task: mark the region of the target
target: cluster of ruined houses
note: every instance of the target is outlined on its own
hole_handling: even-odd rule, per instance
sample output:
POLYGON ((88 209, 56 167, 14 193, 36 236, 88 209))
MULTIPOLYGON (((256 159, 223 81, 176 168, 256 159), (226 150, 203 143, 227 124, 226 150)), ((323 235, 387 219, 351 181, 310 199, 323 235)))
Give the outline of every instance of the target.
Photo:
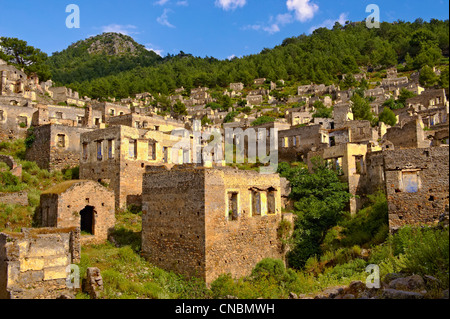
MULTIPOLYGON (((48 91, 51 86, 30 78, 3 63, 0 102, 0 140, 33 136, 25 157, 50 171, 79 166, 80 180, 64 182, 43 192, 34 218, 41 228, 25 229, 20 233, 0 233, 0 298, 52 298, 67 289, 65 282, 68 266, 79 261, 80 245, 105 242, 114 228, 116 210, 135 205, 142 207, 142 253, 153 265, 189 276, 197 276, 210 283, 223 273, 231 273, 235 278, 249 274, 256 263, 266 257, 284 259, 286 252, 277 232, 281 220, 294 221, 290 210, 288 182, 277 174, 262 174, 204 162, 194 164, 193 136, 188 136, 189 143, 184 150, 174 146, 180 141, 171 133, 193 128, 193 123, 160 116, 141 107, 153 97, 147 93, 116 103, 82 100, 86 107, 65 106, 32 102, 32 96, 16 86, 22 82, 31 92, 48 91)), ((349 203, 349 209, 353 215, 362 207, 368 194, 381 190, 387 194, 389 209, 389 223, 392 231, 407 224, 422 225, 435 223, 449 204, 448 169, 448 102, 445 89, 424 90, 417 84, 396 76, 391 70, 381 87, 365 92, 375 98, 372 104, 375 113, 381 112, 383 102, 403 88, 417 92, 418 96, 407 100, 407 107, 395 112, 400 123, 393 127, 382 124, 374 128, 369 121, 354 121, 350 103, 351 92, 340 91, 338 87, 312 84, 298 88, 298 95, 290 99, 307 102, 300 108, 287 110, 285 119, 257 126, 252 129, 277 130, 276 141, 280 161, 293 162, 304 161, 311 169, 314 156, 324 159, 348 185, 352 198, 349 203), (334 106, 333 117, 329 119, 311 117, 313 103, 319 99, 326 105, 334 106)), ((196 104, 207 104, 212 100, 206 87, 191 91, 191 98, 196 101, 188 108, 195 113, 196 104)), ((245 130, 251 126, 252 117, 224 124, 221 129, 237 128, 245 130)), ((77 93, 57 89, 50 95, 61 100, 78 99, 77 93)), ((10 156, 1 158, 20 177, 20 168, 10 156)), ((229 93, 237 94, 244 89, 243 83, 231 83, 229 93)), ((246 97, 270 95, 270 91, 261 88, 246 97)), ((263 85, 267 79, 256 79, 254 84, 263 85)), ((255 105, 261 104, 260 98, 255 98, 255 105)), ((218 111, 210 114, 217 120, 218 111)), ((251 143, 248 133, 246 147, 251 143)), ((271 90, 276 89, 276 84, 271 83, 271 90)))

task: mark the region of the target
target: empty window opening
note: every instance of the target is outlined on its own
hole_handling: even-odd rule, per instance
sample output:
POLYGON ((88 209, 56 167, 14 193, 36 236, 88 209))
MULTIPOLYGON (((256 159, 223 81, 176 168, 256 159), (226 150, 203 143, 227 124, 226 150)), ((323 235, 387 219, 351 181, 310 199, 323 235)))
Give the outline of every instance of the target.
POLYGON ((402 181, 401 179, 402 185, 402 191, 409 193, 417 193, 419 190, 420 186, 420 182, 419 178, 418 173, 417 171, 405 171, 407 172, 402 172, 402 181))
POLYGON ((63 113, 61 112, 56 112, 56 118, 59 119, 63 119, 63 113))
POLYGON ((98 161, 102 161, 103 159, 103 154, 102 143, 103 145, 102 141, 97 141, 97 159, 98 161))
POLYGON ((356 174, 358 174, 359 175, 364 174, 364 157, 362 156, 355 156, 355 162, 356 174))
POLYGON ((228 195, 228 219, 229 221, 233 221, 237 220, 239 215, 238 208, 238 193, 236 192, 229 192, 228 195))
POLYGON ((149 142, 148 149, 148 160, 156 160, 156 143, 154 142, 149 142))
POLYGON ((260 192, 253 190, 252 193, 252 216, 260 216, 261 214, 261 199, 260 192))
POLYGON ((86 161, 88 158, 88 145, 87 143, 83 143, 82 146, 82 156, 84 161, 86 161))
POLYGON ((268 213, 269 215, 273 215, 276 214, 276 192, 274 189, 270 189, 268 190, 267 199, 267 203, 268 213))
POLYGON ((115 152, 114 151, 114 140, 108 140, 108 158, 110 159, 114 159, 115 152))
POLYGON ((86 233, 92 235, 94 235, 94 215, 95 215, 93 206, 86 206, 80 213, 81 220, 80 224, 81 230, 82 233, 86 233))
POLYGON ((65 137, 67 137, 63 134, 58 134, 57 137, 57 147, 62 148, 64 148, 66 146, 65 141, 65 137))
POLYGON ((168 147, 164 147, 163 150, 163 161, 164 163, 168 163, 169 157, 168 159, 169 151, 168 147))
POLYGON ((129 158, 137 158, 137 144, 136 140, 129 140, 129 158))

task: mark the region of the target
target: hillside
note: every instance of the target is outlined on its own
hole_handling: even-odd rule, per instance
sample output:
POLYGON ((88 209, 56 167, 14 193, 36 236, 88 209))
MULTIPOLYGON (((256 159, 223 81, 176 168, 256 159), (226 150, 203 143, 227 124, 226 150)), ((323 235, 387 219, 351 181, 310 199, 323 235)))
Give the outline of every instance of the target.
MULTIPOLYGON (((331 30, 324 28, 318 29, 308 36, 302 35, 286 39, 281 44, 272 49, 265 49, 258 54, 222 61, 209 57, 201 58, 181 53, 176 56, 168 56, 163 59, 137 45, 140 49, 134 51, 124 44, 117 50, 115 44, 101 45, 97 43, 110 43, 109 36, 102 35, 82 41, 49 58, 54 80, 60 84, 69 86, 82 94, 95 98, 102 98, 110 96, 122 98, 142 92, 169 94, 176 88, 183 86, 188 89, 199 86, 218 87, 227 87, 230 82, 242 82, 248 86, 256 78, 264 77, 273 81, 283 79, 292 84, 324 83, 325 84, 338 83, 342 74, 359 72, 361 68, 376 71, 399 64, 399 71, 416 70, 425 65, 432 66, 448 62, 449 42, 449 21, 432 20, 426 23, 419 19, 412 23, 408 22, 382 23, 380 29, 369 29, 362 23, 350 23, 344 26, 338 24, 331 30), (118 51, 121 55, 107 55, 118 51)), ((111 41, 116 42, 118 38, 128 39, 124 42, 134 42, 130 37, 120 36, 111 41)))
POLYGON ((139 44, 130 37, 125 35, 114 33, 105 33, 100 35, 76 42, 63 51, 54 53, 47 61, 53 75, 52 80, 58 83, 66 84, 99 78, 120 73, 124 71, 131 70, 137 67, 144 67, 154 65, 163 59, 155 53, 146 49, 143 45, 139 44))

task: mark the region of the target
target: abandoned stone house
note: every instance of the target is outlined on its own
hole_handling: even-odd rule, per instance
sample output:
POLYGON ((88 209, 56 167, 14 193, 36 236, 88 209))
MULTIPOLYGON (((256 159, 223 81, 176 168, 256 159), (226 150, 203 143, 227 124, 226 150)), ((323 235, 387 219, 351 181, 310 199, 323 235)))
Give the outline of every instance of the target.
POLYGON ((242 83, 230 83, 230 88, 232 91, 236 91, 238 92, 243 90, 244 88, 244 84, 242 83))
POLYGON ((93 180, 108 184, 115 194, 115 202, 116 208, 122 208, 131 205, 141 205, 142 183, 142 176, 147 165, 157 165, 175 163, 188 163, 192 161, 192 155, 191 148, 173 150, 173 146, 181 139, 159 131, 145 130, 119 125, 100 130, 91 131, 81 134, 80 141, 81 145, 80 178, 93 180))
POLYGON ((77 92, 72 90, 72 89, 64 87, 50 87, 49 89, 52 93, 52 98, 57 102, 55 103, 60 103, 64 102, 68 105, 75 105, 81 107, 85 106, 85 101, 81 99, 80 100, 79 93, 77 92))
POLYGON ((366 158, 368 151, 368 145, 351 143, 337 145, 332 147, 324 148, 318 151, 308 153, 307 161, 309 169, 312 169, 314 164, 312 160, 315 157, 320 157, 328 163, 329 167, 336 171, 342 181, 348 184, 349 189, 349 193, 355 196, 350 199, 349 208, 351 214, 355 214, 362 207, 363 199, 359 197, 367 194, 367 188, 368 176, 366 164, 366 158))
POLYGON ((259 79, 255 79, 253 82, 253 84, 258 85, 263 85, 266 81, 268 79, 264 78, 257 78, 259 79))
POLYGON ((297 111, 294 109, 286 111, 286 119, 288 123, 292 126, 295 126, 305 124, 309 124, 313 118, 311 112, 307 111, 297 111))
POLYGON ((427 139, 424 129, 424 125, 420 116, 415 116, 404 120, 404 122, 394 127, 388 128, 382 142, 389 141, 395 149, 416 148, 427 148, 431 146, 431 141, 427 139))
POLYGON ((399 87, 405 85, 409 83, 409 79, 406 77, 390 77, 392 78, 388 78, 382 79, 381 85, 382 87, 383 88, 388 91, 393 91, 399 87))
POLYGON ((211 169, 183 165, 174 167, 170 170, 165 167, 147 167, 143 180, 143 211, 142 250, 143 256, 153 264, 164 269, 187 275, 201 278, 209 284, 223 273, 230 273, 234 278, 249 275, 255 264, 265 258, 284 259, 284 251, 277 235, 278 226, 283 218, 292 219, 292 215, 282 215, 280 181, 278 174, 268 175, 261 175, 256 172, 235 170, 231 168, 219 168, 211 169))
POLYGON ((81 243, 98 244, 106 241, 108 236, 115 226, 115 210, 114 193, 96 182, 89 180, 73 180, 58 184, 43 192, 40 198, 40 204, 35 217, 39 227, 50 227, 61 228, 78 227, 81 231, 81 243))
POLYGON ((432 225, 439 220, 440 215, 444 213, 445 206, 449 204, 449 151, 448 146, 440 147, 392 150, 383 152, 385 166, 386 186, 389 214, 389 220, 390 230, 394 231, 399 228, 406 225, 432 225))
POLYGON ((27 134, 27 129, 31 126, 31 122, 36 109, 28 107, 9 105, 0 104, 0 140, 9 140, 16 139, 25 138, 27 134))
POLYGON ((431 90, 426 90, 421 94, 415 97, 406 100, 406 106, 414 108, 415 111, 420 111, 438 108, 445 108, 448 114, 449 104, 445 91, 445 89, 437 89, 431 90))
POLYGON ((306 160, 307 154, 311 151, 317 151, 323 148, 329 147, 330 143, 328 130, 324 129, 321 125, 310 125, 278 131, 278 144, 279 160, 291 162, 302 161, 306 160))
POLYGON ((26 228, 18 233, 0 232, 0 299, 56 299, 62 295, 75 292, 67 284, 67 279, 71 271, 70 265, 79 263, 81 250, 79 228, 26 228))
POLYGON ((35 91, 39 85, 38 79, 36 75, 31 76, 27 76, 24 72, 10 65, 4 64, 0 64, 0 95, 15 96, 21 97, 32 100, 36 100, 36 95, 35 91))
POLYGON ((177 129, 184 129, 185 127, 184 122, 175 120, 173 119, 156 115, 151 116, 141 115, 132 113, 121 115, 108 118, 108 124, 112 126, 122 125, 136 128, 140 129, 144 129, 164 132, 169 133, 177 129))
POLYGON ((100 111, 102 115, 102 118, 101 122, 106 123, 107 123, 110 117, 113 117, 121 115, 129 114, 132 112, 131 111, 129 107, 118 104, 106 102, 96 102, 91 104, 93 110, 100 111))
POLYGON ((247 101, 249 105, 262 105, 263 101, 263 96, 261 95, 248 95, 246 98, 247 101))

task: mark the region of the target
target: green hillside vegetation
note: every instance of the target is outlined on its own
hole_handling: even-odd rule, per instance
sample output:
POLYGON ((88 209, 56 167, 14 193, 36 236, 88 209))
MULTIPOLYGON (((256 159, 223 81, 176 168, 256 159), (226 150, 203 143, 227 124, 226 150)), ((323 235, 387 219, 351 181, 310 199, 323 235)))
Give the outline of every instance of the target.
MULTIPOLYGON (((140 67, 148 67, 162 61, 162 58, 154 52, 147 50, 144 46, 137 43, 130 37, 125 35, 114 33, 104 33, 104 34, 92 37, 85 40, 79 41, 60 52, 56 52, 48 59, 46 63, 51 69, 53 81, 59 84, 66 84, 86 81, 113 75, 140 67)), ((120 95, 120 86, 116 86, 117 95, 120 95)), ((129 96, 123 93, 123 97, 129 96)))
POLYGON ((327 84, 340 83, 344 88, 346 84, 340 81, 342 73, 360 73, 360 67, 372 69, 375 73, 385 68, 398 65, 399 71, 418 70, 425 66, 433 67, 442 63, 448 64, 449 42, 449 21, 432 20, 428 22, 419 19, 413 22, 382 23, 380 29, 367 29, 363 23, 343 25, 336 24, 332 30, 324 28, 317 29, 310 36, 304 35, 285 39, 282 44, 272 49, 264 49, 261 53, 223 61, 211 57, 201 58, 180 52, 177 56, 168 55, 163 59, 143 54, 135 56, 126 55, 115 57, 104 55, 89 55, 86 50, 91 40, 70 47, 66 50, 52 56, 48 61, 56 82, 73 88, 83 94, 94 98, 117 97, 124 97, 143 92, 169 94, 176 88, 183 86, 188 91, 194 87, 203 86, 214 88, 218 86, 224 88, 231 82, 243 82, 247 87, 252 84, 253 79, 263 77, 273 81, 284 79, 287 87, 299 84, 322 83, 327 84))

